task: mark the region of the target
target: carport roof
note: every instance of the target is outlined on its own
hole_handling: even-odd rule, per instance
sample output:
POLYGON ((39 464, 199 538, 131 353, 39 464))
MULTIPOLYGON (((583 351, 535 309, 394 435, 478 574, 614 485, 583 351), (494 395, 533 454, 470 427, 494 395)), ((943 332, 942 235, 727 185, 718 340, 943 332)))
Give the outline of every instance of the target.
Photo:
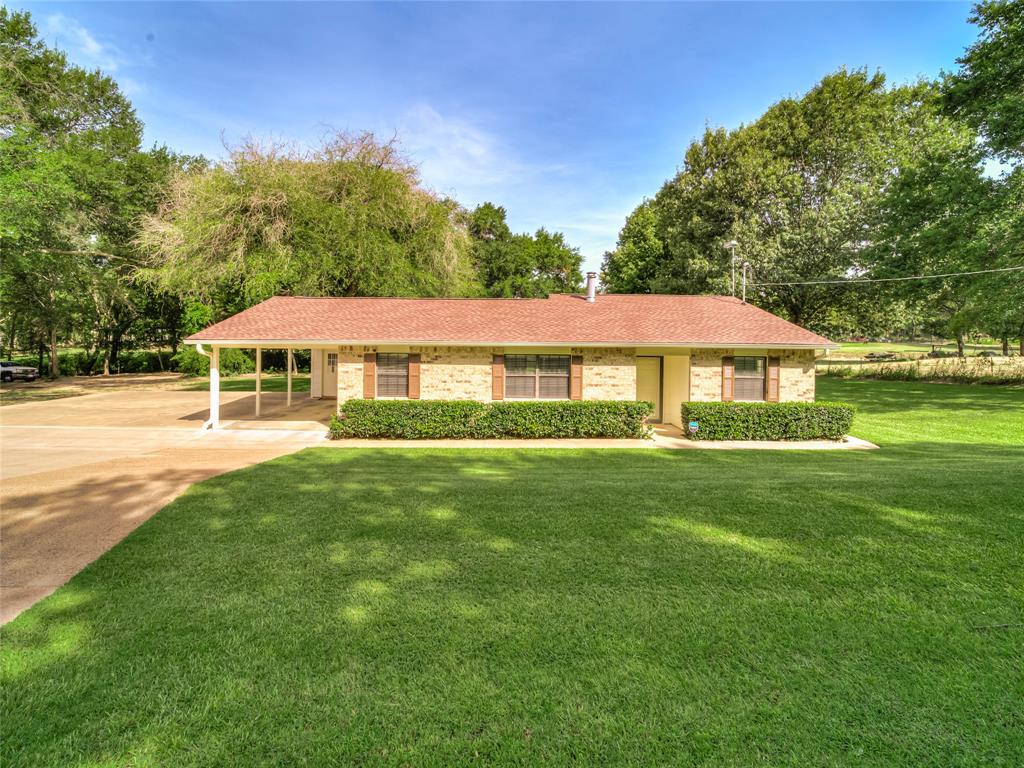
POLYGON ((834 342, 731 296, 634 295, 600 294, 592 304, 582 296, 556 294, 543 299, 446 299, 345 297, 274 297, 202 330, 186 340, 227 346, 337 344, 389 344, 587 346, 728 346, 836 348, 834 342))

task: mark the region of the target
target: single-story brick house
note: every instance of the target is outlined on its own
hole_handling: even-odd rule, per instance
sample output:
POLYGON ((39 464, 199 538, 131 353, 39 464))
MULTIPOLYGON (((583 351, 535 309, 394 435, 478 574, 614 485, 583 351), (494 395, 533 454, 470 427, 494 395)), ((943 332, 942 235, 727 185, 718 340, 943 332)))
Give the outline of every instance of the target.
POLYGON ((596 294, 591 274, 586 295, 553 295, 543 299, 316 298, 283 296, 272 298, 211 326, 185 340, 211 358, 211 427, 219 418, 219 350, 223 348, 256 348, 258 372, 263 348, 282 348, 311 350, 311 397, 342 401, 352 398, 463 399, 486 401, 506 399, 645 400, 655 403, 654 420, 679 425, 682 402, 726 400, 813 401, 815 394, 815 357, 837 345, 822 337, 734 297, 706 296, 596 294))

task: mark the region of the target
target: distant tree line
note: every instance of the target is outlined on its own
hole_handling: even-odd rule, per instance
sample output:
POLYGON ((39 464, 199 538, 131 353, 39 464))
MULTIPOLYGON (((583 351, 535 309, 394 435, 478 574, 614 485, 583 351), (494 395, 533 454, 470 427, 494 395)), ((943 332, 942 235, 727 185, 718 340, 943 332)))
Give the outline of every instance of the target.
POLYGON ((472 211, 423 187, 414 165, 390 142, 380 142, 369 134, 331 136, 314 150, 246 141, 221 162, 178 154, 165 147, 142 147, 142 123, 112 77, 75 66, 41 41, 29 15, 0 7, 0 356, 32 350, 58 376, 60 347, 77 346, 78 370, 107 373, 117 369, 122 349, 163 348, 174 354, 184 335, 273 295, 536 296, 581 288, 581 254, 558 233, 512 234, 503 208, 487 203, 472 211))
MULTIPOLYGON (((936 81, 888 87, 883 74, 842 70, 827 76, 802 97, 780 100, 755 121, 734 130, 709 129, 687 149, 681 169, 628 217, 614 250, 604 255, 602 281, 606 291, 636 293, 727 293, 730 289, 731 253, 723 244, 735 241, 738 260, 750 262, 752 283, 792 283, 853 278, 885 278, 983 270, 1024 264, 1024 3, 993 0, 975 5, 971 20, 981 28, 981 36, 958 61, 959 70, 936 81)), ((940 279, 851 285, 761 285, 748 292, 748 299, 813 329, 839 337, 925 332, 962 339, 976 330, 1002 340, 1018 339, 1024 353, 1024 271, 940 279)))

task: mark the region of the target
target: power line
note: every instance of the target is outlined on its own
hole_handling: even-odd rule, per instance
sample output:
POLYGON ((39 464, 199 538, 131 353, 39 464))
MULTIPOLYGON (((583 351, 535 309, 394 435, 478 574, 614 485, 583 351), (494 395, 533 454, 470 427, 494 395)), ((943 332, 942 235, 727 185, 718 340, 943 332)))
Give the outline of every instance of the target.
POLYGON ((864 278, 791 282, 774 282, 750 283, 750 287, 787 286, 820 285, 825 284, 851 284, 921 280, 960 276, 964 276, 1024 270, 1024 265, 1010 267, 971 271, 901 277, 879 278, 864 278))

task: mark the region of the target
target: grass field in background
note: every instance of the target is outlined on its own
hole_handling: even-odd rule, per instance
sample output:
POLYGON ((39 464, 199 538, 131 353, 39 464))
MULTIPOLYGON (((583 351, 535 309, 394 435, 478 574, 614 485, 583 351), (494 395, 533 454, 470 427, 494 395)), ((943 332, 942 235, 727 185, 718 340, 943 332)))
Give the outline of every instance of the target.
MULTIPOLYGON (((935 343, 923 342, 840 342, 840 349, 831 353, 832 357, 860 357, 864 355, 875 353, 892 353, 898 355, 925 355, 934 349, 938 349, 949 352, 956 352, 956 342, 935 343)), ((965 353, 969 355, 988 350, 1000 351, 1001 347, 994 342, 984 344, 965 344, 965 353)))
MULTIPOLYGON (((220 383, 220 391, 231 392, 255 392, 255 378, 253 374, 233 377, 222 377, 220 383)), ((287 377, 283 374, 265 374, 262 379, 262 392, 285 392, 287 387, 287 377)), ((310 392, 310 374, 294 374, 293 379, 293 392, 310 392)), ((183 389, 195 391, 209 391, 209 377, 201 377, 187 382, 183 389)))
POLYGON ((199 483, 54 594, 0 630, 0 761, 4 766, 227 765, 795 765, 890 766, 1024 764, 1024 582, 1021 577, 1024 542, 1024 391, 1018 389, 819 379, 819 398, 851 401, 861 407, 853 432, 883 446, 878 451, 769 451, 313 449, 199 483))

